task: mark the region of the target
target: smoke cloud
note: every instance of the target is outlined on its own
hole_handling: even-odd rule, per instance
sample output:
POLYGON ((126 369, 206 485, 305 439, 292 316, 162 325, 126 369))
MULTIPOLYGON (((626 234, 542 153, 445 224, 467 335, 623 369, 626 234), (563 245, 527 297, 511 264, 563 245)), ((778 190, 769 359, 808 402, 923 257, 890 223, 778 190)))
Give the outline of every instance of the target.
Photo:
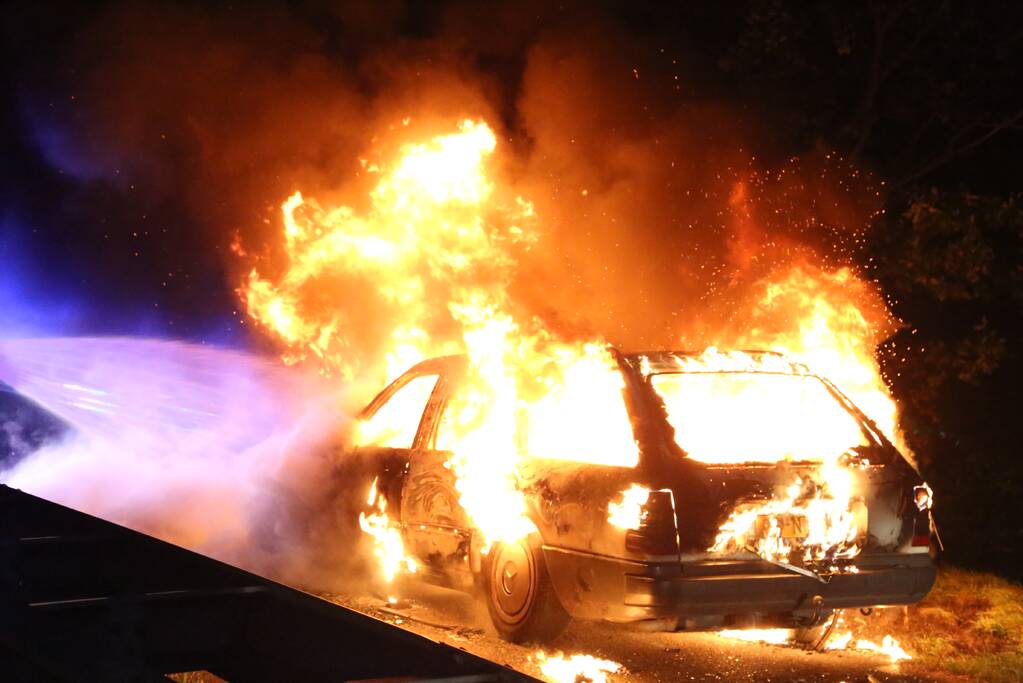
POLYGON ((666 52, 592 4, 509 3, 481 9, 473 3, 450 2, 428 9, 393 3, 345 3, 342 9, 311 3, 290 9, 256 6, 230 9, 116 3, 78 33, 60 60, 75 79, 24 93, 39 142, 53 163, 84 180, 98 180, 187 208, 196 229, 183 232, 181 240, 226 262, 230 289, 240 283, 249 264, 227 250, 234 238, 272 263, 278 255, 279 205, 295 188, 322 201, 364 208, 370 180, 358 161, 395 145, 394 129, 408 116, 418 132, 449 130, 463 117, 485 118, 499 134, 499 161, 506 180, 537 205, 542 243, 522 262, 514 289, 517 304, 562 333, 599 336, 630 348, 712 342, 746 333, 727 311, 742 306, 765 276, 805 262, 831 266, 848 265, 860 250, 868 220, 879 207, 879 194, 858 171, 814 148, 799 160, 779 159, 754 113, 733 111, 686 66, 686 55, 666 52), (54 90, 72 89, 74 98, 52 107, 54 90))

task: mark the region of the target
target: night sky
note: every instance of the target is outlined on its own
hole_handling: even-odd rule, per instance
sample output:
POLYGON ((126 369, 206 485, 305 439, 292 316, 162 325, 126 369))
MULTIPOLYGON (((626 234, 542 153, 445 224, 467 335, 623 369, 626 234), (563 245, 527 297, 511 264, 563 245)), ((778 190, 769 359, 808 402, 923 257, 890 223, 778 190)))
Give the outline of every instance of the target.
MULTIPOLYGON (((227 152, 204 139, 206 135, 251 136, 268 117, 258 108, 282 106, 246 92, 245 65, 251 63, 253 80, 301 72, 285 62, 302 58, 322 60, 331 78, 364 96, 339 118, 372 113, 377 63, 399 53, 404 60, 429 64, 447 58, 487 80, 484 90, 507 127, 515 133, 524 60, 531 47, 578 27, 617 41, 614 50, 663 82, 641 94, 621 92, 630 116, 645 118, 678 105, 725 104, 730 129, 757 131, 754 136, 735 135, 746 152, 768 160, 827 146, 849 149, 849 125, 839 120, 861 98, 861 61, 871 57, 859 17, 843 15, 826 3, 800 25, 786 3, 747 2, 716 9, 684 7, 668 3, 569 3, 553 10, 544 3, 509 3, 482 12, 469 3, 290 3, 289 9, 269 3, 206 10, 203 3, 45 3, 8 9, 4 18, 4 66, 1 72, 3 160, 0 298, 4 324, 64 333, 117 332, 175 336, 208 341, 244 340, 233 290, 238 280, 226 248, 234 235, 261 225, 304 173, 287 174, 299 163, 284 151, 254 148, 251 160, 210 158, 227 152), (212 84, 198 75, 218 54, 209 45, 222 40, 241 66, 212 84), (144 100, 163 90, 189 98, 121 115, 110 111, 126 100, 144 100), (738 69, 745 49, 757 39, 765 43, 746 73, 738 69), (800 82, 798 71, 810 66, 816 80, 800 82), (138 62, 148 57, 156 63, 147 72, 138 62), (224 96, 204 109, 217 88, 224 96), (455 43, 450 53, 436 47, 455 43), (200 129, 215 120, 216 130, 200 129)), ((995 11, 971 13, 964 25, 980 24, 975 36, 958 27, 957 41, 939 56, 984 68, 992 82, 971 84, 970 106, 990 107, 991 121, 1012 113, 1018 76, 1012 76, 1011 39, 984 57, 963 50, 983 40, 984 23, 1006 18, 995 11)), ((1016 189, 1021 126, 1012 124, 997 137, 931 172, 928 181, 1006 193, 1016 189)), ((905 103, 893 102, 891 120, 875 123, 876 139, 860 152, 862 169, 890 182, 900 166, 884 146, 907 137, 898 117, 912 116, 905 103)), ((942 33, 964 19, 951 16, 948 25, 927 26, 926 43, 948 44, 942 33)), ((295 157, 330 156, 329 140, 295 149, 295 157)), ((312 76, 308 91, 300 85, 285 97, 315 99, 325 86, 312 76)), ((941 83, 940 61, 927 76, 942 88, 963 87, 963 83, 941 83)), ((920 146, 939 142, 923 135, 920 146)), ((908 31, 919 17, 907 16, 908 31)), ((707 140, 723 132, 706 130, 707 140)), ((957 112, 934 112, 950 119, 957 112)))
POLYGON ((40 102, 21 94, 33 88, 21 73, 3 72, 4 105, 3 110, 3 182, 0 186, 0 251, 3 261, 0 279, 1 324, 9 329, 52 334, 136 334, 231 342, 239 339, 232 292, 221 266, 223 257, 198 246, 196 236, 203 228, 173 201, 156 202, 135 192, 131 182, 123 184, 75 176, 74 171, 48 158, 68 132, 35 129, 32 123, 40 107, 58 106, 74 98, 65 90, 47 93, 40 102))

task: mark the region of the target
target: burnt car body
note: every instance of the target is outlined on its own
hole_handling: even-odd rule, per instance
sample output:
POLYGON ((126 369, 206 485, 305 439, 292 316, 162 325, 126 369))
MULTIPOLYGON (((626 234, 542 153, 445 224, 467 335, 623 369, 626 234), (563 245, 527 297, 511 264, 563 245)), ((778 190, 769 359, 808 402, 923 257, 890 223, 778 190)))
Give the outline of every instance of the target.
POLYGON ((864 432, 854 473, 869 524, 853 571, 811 569, 762 559, 751 552, 724 555, 708 551, 722 522, 741 500, 765 499, 802 469, 813 469, 814 464, 791 462, 714 465, 688 458, 675 441, 663 404, 649 380, 659 372, 675 372, 680 353, 614 354, 624 379, 623 397, 640 455, 634 468, 531 457, 517 469, 518 485, 525 495, 536 533, 514 549, 499 545, 485 554, 459 499, 447 452, 436 448, 438 427, 465 371, 466 361, 460 356, 427 360, 415 366, 382 391, 361 414, 370 420, 405 388, 418 384, 418 399, 425 403, 405 436, 407 447, 362 446, 354 449, 365 472, 377 478, 394 523, 400 526, 407 551, 418 561, 421 578, 449 587, 482 590, 499 633, 512 640, 530 640, 553 636, 570 617, 624 622, 653 621, 694 629, 749 625, 784 625, 812 627, 837 608, 908 604, 921 600, 932 586, 936 573, 929 552, 930 530, 929 510, 914 500, 922 484, 919 476, 881 431, 826 380, 808 372, 806 376, 820 382, 864 432), (650 489, 642 523, 630 530, 608 522, 608 505, 635 483, 650 489))

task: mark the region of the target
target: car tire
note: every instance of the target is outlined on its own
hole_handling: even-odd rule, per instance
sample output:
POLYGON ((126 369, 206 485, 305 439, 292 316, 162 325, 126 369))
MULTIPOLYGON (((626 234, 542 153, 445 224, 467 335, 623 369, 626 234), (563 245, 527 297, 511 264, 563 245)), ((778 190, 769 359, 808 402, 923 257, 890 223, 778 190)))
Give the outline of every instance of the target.
POLYGON ((545 564, 539 535, 534 533, 516 542, 495 544, 487 555, 483 564, 485 597, 491 621, 502 638, 513 643, 546 642, 554 639, 567 627, 571 618, 558 599, 545 564))
POLYGON ((817 624, 813 626, 802 626, 795 629, 793 635, 793 642, 798 646, 804 649, 811 650, 823 650, 827 642, 830 638, 834 629, 835 622, 835 618, 828 618, 822 623, 817 624))

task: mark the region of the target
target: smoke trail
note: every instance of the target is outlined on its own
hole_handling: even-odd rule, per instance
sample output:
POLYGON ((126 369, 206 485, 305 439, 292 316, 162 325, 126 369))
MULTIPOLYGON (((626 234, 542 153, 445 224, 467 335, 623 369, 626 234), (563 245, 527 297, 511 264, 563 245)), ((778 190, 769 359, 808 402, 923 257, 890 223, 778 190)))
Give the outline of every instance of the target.
MULTIPOLYGON (((326 504, 334 493, 330 487, 332 448, 345 424, 344 393, 317 380, 244 353, 177 342, 112 338, 0 340, 0 379, 69 425, 65 434, 54 437, 0 475, 8 485, 258 571, 309 581, 310 567, 293 563, 291 551, 308 541, 308 529, 301 524, 302 512, 326 504)), ((309 552, 294 554, 311 560, 309 552)))

